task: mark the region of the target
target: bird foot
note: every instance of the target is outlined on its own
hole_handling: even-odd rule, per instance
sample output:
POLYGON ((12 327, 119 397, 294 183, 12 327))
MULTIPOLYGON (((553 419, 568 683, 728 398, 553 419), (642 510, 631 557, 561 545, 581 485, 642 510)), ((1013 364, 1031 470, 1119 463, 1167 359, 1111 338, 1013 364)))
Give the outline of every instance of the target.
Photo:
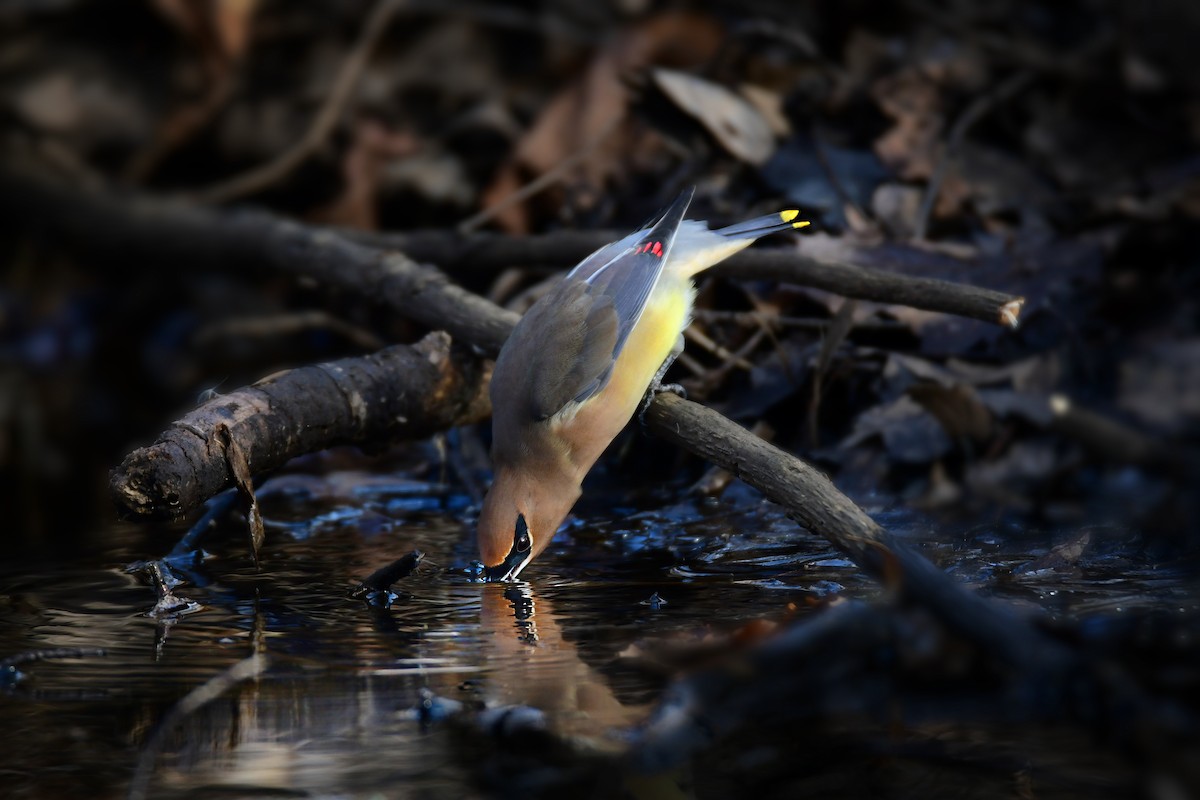
POLYGON ((664 392, 669 392, 687 400, 687 394, 686 389, 679 383, 663 384, 655 380, 648 388, 637 414, 637 419, 641 425, 645 426, 644 416, 656 394, 664 392))
POLYGON ((687 399, 687 391, 680 383, 663 384, 659 383, 651 386, 649 390, 649 395, 665 392, 669 392, 678 396, 683 399, 687 399))

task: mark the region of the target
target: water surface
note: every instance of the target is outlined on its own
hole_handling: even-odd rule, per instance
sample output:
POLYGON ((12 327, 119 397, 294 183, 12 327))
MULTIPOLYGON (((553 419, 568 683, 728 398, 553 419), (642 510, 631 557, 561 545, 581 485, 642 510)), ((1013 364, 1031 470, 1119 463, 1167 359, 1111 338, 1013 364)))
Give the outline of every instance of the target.
MULTIPOLYGON (((0 694, 0 777, 12 797, 122 796, 164 715, 182 696, 257 651, 269 659, 267 669, 165 728, 150 755, 150 797, 473 797, 495 793, 454 728, 413 712, 431 697, 472 708, 519 706, 539 711, 552 731, 588 742, 598 753, 621 748, 622 734, 647 716, 665 680, 651 671, 623 668, 622 651, 637 642, 731 630, 750 619, 784 617, 791 602, 801 615, 832 596, 877 597, 878 589, 829 546, 796 527, 777 508, 741 488, 721 501, 691 499, 641 509, 616 507, 567 528, 518 585, 477 585, 446 569, 466 562, 467 499, 434 484, 352 473, 324 478, 294 478, 263 491, 268 534, 260 571, 254 567, 242 528, 232 519, 217 526, 204 542, 206 557, 174 590, 181 613, 152 617, 157 595, 147 575, 126 572, 129 563, 165 554, 182 531, 114 525, 95 531, 87 545, 48 556, 7 560, 0 581, 0 656, 51 648, 103 648, 107 655, 20 664, 23 678, 0 694), (428 554, 417 572, 399 582, 390 608, 372 607, 347 595, 369 573, 416 548, 428 554)), ((1068 618, 1128 614, 1149 608, 1196 612, 1197 596, 1182 572, 1137 557, 1136 533, 1095 528, 1040 533, 1000 523, 958 530, 880 508, 875 516, 964 580, 1010 600, 1040 605, 1068 618), (1060 569, 1021 570, 1054 545, 1086 534, 1089 554, 1060 569)), ((1063 745, 1080 758, 1092 758, 1089 744, 1063 745)))

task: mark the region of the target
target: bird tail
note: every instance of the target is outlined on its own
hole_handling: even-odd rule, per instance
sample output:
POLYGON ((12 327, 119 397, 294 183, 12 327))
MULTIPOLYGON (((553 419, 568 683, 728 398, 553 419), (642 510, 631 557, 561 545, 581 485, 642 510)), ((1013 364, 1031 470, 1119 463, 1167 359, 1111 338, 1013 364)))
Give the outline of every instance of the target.
POLYGON ((800 211, 794 209, 790 209, 776 213, 752 219, 713 231, 714 233, 730 239, 756 239, 771 233, 806 227, 811 223, 805 220, 797 220, 800 211))

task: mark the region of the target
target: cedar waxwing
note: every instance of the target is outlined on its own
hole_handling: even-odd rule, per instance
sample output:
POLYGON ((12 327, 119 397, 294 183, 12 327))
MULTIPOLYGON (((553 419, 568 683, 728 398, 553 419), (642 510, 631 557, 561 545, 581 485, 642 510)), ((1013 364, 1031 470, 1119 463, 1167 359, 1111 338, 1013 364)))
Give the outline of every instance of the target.
POLYGON ((792 209, 710 232, 705 223, 682 219, 694 192, 685 190, 658 221, 588 256, 522 316, 496 360, 489 390, 493 409, 493 483, 483 504, 477 531, 486 580, 512 580, 547 546, 581 493, 581 482, 599 456, 633 416, 649 391, 661 391, 660 379, 683 348, 682 332, 688 323, 695 294, 692 276, 741 250, 765 234, 807 226, 792 209))

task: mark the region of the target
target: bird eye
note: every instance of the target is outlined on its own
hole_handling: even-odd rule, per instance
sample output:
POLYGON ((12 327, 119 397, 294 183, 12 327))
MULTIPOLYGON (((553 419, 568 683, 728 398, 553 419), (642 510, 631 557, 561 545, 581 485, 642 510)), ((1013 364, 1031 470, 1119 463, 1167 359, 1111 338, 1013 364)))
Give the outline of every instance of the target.
POLYGON ((532 538, 530 534, 523 514, 519 514, 517 519, 514 540, 514 550, 519 553, 523 553, 529 551, 532 545, 532 538))

